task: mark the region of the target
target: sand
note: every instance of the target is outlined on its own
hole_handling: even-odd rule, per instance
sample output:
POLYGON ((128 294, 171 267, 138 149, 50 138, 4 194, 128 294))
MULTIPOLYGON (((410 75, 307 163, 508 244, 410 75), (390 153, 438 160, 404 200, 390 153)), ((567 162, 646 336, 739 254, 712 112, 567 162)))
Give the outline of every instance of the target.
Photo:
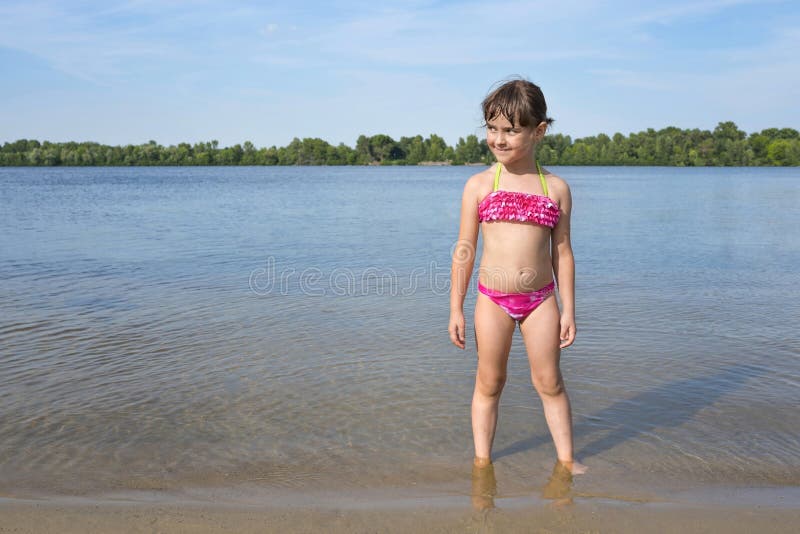
POLYGON ((615 502, 601 499, 581 498, 568 503, 548 502, 530 503, 520 499, 496 500, 482 503, 468 498, 437 500, 414 499, 333 501, 310 505, 307 500, 296 505, 287 502, 252 505, 183 501, 172 496, 150 493, 137 501, 129 496, 104 499, 74 498, 0 498, 0 533, 79 533, 96 532, 201 533, 224 532, 250 533, 277 532, 285 533, 304 532, 427 532, 440 533, 459 532, 546 533, 577 532, 596 533, 686 532, 769 533, 796 532, 800 521, 800 508, 775 504, 693 506, 684 504, 615 502))

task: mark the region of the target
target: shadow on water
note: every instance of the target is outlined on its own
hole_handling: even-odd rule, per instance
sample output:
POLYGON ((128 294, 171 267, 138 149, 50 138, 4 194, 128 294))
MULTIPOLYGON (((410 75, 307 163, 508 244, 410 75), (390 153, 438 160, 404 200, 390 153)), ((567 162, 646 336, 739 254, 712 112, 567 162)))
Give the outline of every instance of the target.
MULTIPOLYGON (((740 388, 750 379, 766 374, 767 369, 755 365, 737 364, 720 370, 712 374, 669 382, 626 399, 621 399, 610 406, 586 417, 585 421, 575 425, 574 434, 576 440, 600 431, 611 432, 590 442, 576 453, 576 457, 583 459, 605 452, 622 443, 658 429, 677 427, 691 420, 699 410, 712 404, 722 397, 740 388)), ((550 434, 546 432, 513 443, 495 452, 495 459, 533 449, 551 442, 550 434)))

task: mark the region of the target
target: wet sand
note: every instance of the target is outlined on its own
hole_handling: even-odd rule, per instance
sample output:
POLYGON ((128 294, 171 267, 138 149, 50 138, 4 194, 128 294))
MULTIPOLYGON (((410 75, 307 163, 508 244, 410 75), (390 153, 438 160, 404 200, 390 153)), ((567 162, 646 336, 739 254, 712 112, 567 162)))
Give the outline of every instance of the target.
POLYGON ((731 506, 695 507, 664 504, 625 504, 587 501, 566 505, 509 506, 479 511, 466 506, 439 506, 435 504, 407 503, 374 507, 329 507, 324 505, 307 507, 236 506, 170 502, 132 502, 88 501, 61 502, 4 499, 0 504, 0 532, 30 533, 143 532, 241 532, 342 532, 511 532, 551 533, 556 532, 676 532, 777 533, 794 532, 800 521, 800 510, 760 506, 731 506))
POLYGON ((166 533, 257 532, 326 532, 339 533, 362 532, 526 532, 535 533, 588 532, 638 533, 643 532, 684 533, 688 532, 773 533, 795 532, 800 520, 800 487, 748 488, 710 488, 677 494, 670 500, 626 500, 621 497, 575 494, 569 479, 555 471, 539 497, 525 494, 498 498, 493 471, 472 471, 472 496, 427 488, 377 488, 369 493, 291 492, 252 487, 206 489, 201 492, 131 491, 92 497, 0 495, 0 533, 162 532, 166 533))

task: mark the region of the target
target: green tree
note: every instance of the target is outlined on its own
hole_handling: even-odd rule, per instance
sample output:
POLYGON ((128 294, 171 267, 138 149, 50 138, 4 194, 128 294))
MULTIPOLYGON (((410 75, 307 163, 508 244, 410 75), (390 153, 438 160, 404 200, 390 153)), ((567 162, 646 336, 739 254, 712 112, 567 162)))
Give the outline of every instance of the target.
POLYGON ((446 156, 446 150, 448 147, 444 139, 435 134, 431 134, 429 138, 425 140, 426 154, 426 161, 435 162, 442 162, 447 161, 446 156))
POLYGON ((777 138, 770 142, 767 149, 768 159, 773 165, 781 166, 796 165, 800 162, 800 143, 795 139, 777 138))
POLYGON ((480 146, 476 136, 468 136, 467 141, 462 137, 459 138, 454 149, 454 155, 452 161, 452 163, 457 165, 481 161, 480 146))
MULTIPOLYGON (((438 135, 403 137, 398 142, 383 133, 370 136, 360 135, 353 149, 342 143, 335 147, 320 138, 295 138, 285 147, 257 148, 251 141, 220 148, 218 141, 185 143, 163 147, 153 140, 141 145, 109 146, 93 142, 55 142, 23 139, 5 143, 0 148, 0 165, 69 166, 126 165, 277 165, 416 164, 427 161, 450 162, 455 164, 478 163, 490 164, 494 159, 484 140, 470 134, 451 147, 438 135)), ((574 140, 561 134, 547 135, 537 149, 537 158, 542 164, 574 165, 800 165, 800 133, 794 128, 769 128, 748 136, 731 121, 719 123, 713 131, 695 129, 687 130, 669 127, 656 131, 652 128, 626 136, 617 132, 611 137, 603 133, 574 140)))
POLYGON ((371 137, 368 144, 371 161, 381 163, 401 160, 406 156, 402 149, 390 136, 382 134, 378 134, 371 137))
POLYGON ((405 153, 406 157, 406 163, 414 165, 426 160, 427 151, 423 137, 419 135, 412 137, 402 137, 398 143, 405 153))

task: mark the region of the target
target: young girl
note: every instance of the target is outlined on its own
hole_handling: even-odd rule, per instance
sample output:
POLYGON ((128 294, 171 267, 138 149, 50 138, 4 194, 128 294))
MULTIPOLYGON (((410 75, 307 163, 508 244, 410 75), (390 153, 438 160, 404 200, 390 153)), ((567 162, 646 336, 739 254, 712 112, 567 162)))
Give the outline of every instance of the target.
POLYGON ((571 195, 567 182, 541 168, 536 159, 536 148, 553 119, 547 117, 545 99, 539 87, 528 81, 518 79, 505 83, 488 95, 482 104, 488 144, 497 161, 494 166, 469 178, 463 190, 459 238, 453 257, 451 280, 451 310, 448 330, 452 342, 460 348, 465 349, 465 325, 463 303, 473 269, 479 228, 483 233, 483 249, 478 278, 478 294, 475 311, 475 334, 478 362, 472 406, 472 422, 475 450, 475 467, 491 465, 491 450, 496 428, 499 400, 506 378, 507 365, 514 329, 518 324, 523 337, 530 365, 533 384, 542 400, 545 417, 556 448, 558 462, 576 475, 587 469, 573 458, 571 409, 559 366, 560 350, 572 345, 576 333, 574 303, 574 261, 570 240, 571 195), (554 294, 556 280, 562 307, 560 311, 554 294))

